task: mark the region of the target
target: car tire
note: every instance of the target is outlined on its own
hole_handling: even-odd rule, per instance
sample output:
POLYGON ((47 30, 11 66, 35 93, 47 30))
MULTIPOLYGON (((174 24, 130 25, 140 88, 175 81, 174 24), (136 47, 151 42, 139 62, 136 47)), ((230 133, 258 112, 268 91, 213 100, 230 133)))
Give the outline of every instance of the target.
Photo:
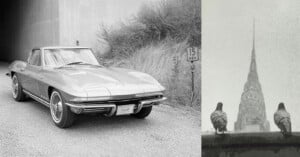
POLYGON ((152 106, 148 106, 150 107, 145 107, 140 110, 140 112, 133 114, 131 115, 139 119, 142 119, 146 117, 150 114, 152 110, 152 106))
POLYGON ((24 94, 23 89, 20 83, 16 74, 15 73, 12 77, 12 89, 13 97, 15 100, 21 102, 19 101, 24 101, 26 97, 25 92, 24 94))
POLYGON ((50 111, 52 119, 56 126, 57 126, 61 128, 66 128, 70 127, 73 123, 75 119, 75 115, 65 103, 64 100, 59 91, 55 90, 54 89, 51 93, 50 100, 50 111))

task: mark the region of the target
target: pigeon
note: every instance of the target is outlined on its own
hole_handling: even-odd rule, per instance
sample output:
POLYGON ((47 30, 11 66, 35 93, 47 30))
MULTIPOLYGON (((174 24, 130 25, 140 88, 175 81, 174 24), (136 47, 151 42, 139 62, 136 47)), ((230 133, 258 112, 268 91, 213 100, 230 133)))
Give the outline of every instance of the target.
POLYGON ((222 107, 223 105, 220 101, 217 105, 216 110, 212 113, 210 117, 211 119, 211 121, 215 129, 215 133, 218 134, 218 132, 222 132, 224 134, 225 131, 227 131, 226 124, 227 126, 227 118, 226 113, 222 111, 222 107))
POLYGON ((275 123, 281 131, 281 132, 284 136, 288 136, 291 135, 291 125, 290 114, 286 111, 284 103, 279 103, 277 111, 274 114, 274 121, 275 123))

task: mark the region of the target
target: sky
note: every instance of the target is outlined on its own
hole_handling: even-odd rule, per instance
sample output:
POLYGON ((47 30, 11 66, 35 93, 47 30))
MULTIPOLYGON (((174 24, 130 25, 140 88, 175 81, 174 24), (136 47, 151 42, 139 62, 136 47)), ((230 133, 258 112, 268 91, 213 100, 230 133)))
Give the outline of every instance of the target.
MULTIPOLYGON (((143 4, 150 4, 158 2, 162 0, 90 0, 90 3, 86 3, 86 0, 81 0, 80 4, 83 9, 89 9, 89 11, 85 13, 80 13, 80 21, 77 20, 80 24, 77 25, 77 27, 81 27, 79 33, 81 37, 76 36, 76 34, 72 34, 76 39, 81 38, 80 43, 81 44, 89 46, 99 53, 107 53, 110 49, 106 41, 99 42, 99 34, 104 27, 107 30, 112 30, 119 27, 121 23, 127 23, 133 20, 134 18, 139 12, 143 4), (88 5, 84 7, 85 4, 97 4, 97 6, 93 7, 88 6, 88 5), (94 20, 90 20, 86 17, 91 16, 94 20), (85 29, 88 25, 89 29, 85 29)), ((74 43, 74 39, 68 36, 65 38, 70 39, 70 41, 66 40, 65 43, 68 45, 74 43)), ((66 29, 70 29, 69 27, 66 29)))
POLYGON ((104 24, 110 26, 108 25, 113 25, 121 21, 127 21, 127 20, 132 18, 133 16, 137 14, 142 4, 143 5, 145 3, 154 3, 161 0, 102 0, 105 1, 106 7, 105 12, 106 10, 106 16, 102 18, 104 24))
POLYGON ((264 96, 266 107, 267 118, 270 123, 271 131, 279 131, 273 120, 273 115, 277 108, 279 102, 285 102, 287 111, 291 114, 292 128, 293 131, 300 131, 300 8, 300 0, 250 0, 203 0, 202 3, 202 131, 213 131, 213 127, 210 120, 210 115, 215 109, 217 102, 221 101, 224 104, 223 109, 227 114, 228 120, 228 131, 234 131, 234 123, 237 119, 238 107, 249 70, 252 46, 252 32, 253 20, 255 17, 256 33, 256 56, 259 79, 261 84, 264 96))

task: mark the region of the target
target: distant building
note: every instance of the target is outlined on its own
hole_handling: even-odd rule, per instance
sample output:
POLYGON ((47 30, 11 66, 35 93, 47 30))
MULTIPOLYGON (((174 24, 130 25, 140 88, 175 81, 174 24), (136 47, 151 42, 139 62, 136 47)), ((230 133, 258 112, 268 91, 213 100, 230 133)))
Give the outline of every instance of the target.
POLYGON ((270 131, 270 125, 267 119, 266 118, 266 112, 264 98, 261 86, 259 82, 257 70, 255 51, 255 28, 253 28, 253 43, 252 54, 251 58, 250 71, 249 70, 247 81, 244 86, 244 90, 241 97, 241 101, 239 106, 239 110, 237 120, 235 123, 235 131, 238 132, 253 132, 270 131))

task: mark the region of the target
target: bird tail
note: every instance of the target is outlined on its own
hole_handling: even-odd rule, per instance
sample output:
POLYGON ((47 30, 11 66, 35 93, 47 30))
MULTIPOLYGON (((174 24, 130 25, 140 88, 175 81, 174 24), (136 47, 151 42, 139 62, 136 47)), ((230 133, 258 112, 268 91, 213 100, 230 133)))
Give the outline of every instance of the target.
POLYGON ((290 132, 283 132, 283 136, 286 138, 293 136, 292 135, 292 133, 290 132))
POLYGON ((286 138, 287 137, 291 136, 292 132, 291 127, 291 123, 289 119, 287 118, 286 118, 281 121, 283 126, 284 126, 283 129, 283 134, 286 138))
POLYGON ((284 132, 291 132, 291 124, 289 120, 289 119, 286 118, 282 120, 282 123, 284 127, 284 132))
POLYGON ((220 127, 219 131, 223 131, 221 132, 226 131, 227 131, 227 127, 225 126, 221 126, 223 127, 220 127))

